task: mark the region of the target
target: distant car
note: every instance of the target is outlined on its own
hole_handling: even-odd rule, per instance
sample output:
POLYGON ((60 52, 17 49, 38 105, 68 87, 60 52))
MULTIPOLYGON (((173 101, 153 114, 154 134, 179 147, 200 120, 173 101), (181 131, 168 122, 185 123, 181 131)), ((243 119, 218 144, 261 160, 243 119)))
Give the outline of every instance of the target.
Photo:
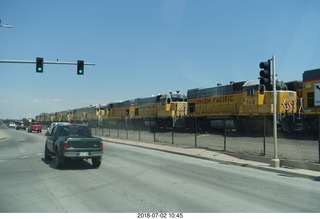
POLYGON ((38 122, 32 122, 29 124, 28 131, 29 132, 34 132, 32 131, 40 132, 41 134, 42 130, 42 125, 38 122))
POLYGON ((8 126, 10 128, 16 128, 16 126, 15 122, 10 122, 8 126))
POLYGON ((16 126, 16 130, 20 130, 21 129, 26 130, 26 127, 23 122, 19 122, 21 123, 17 123, 16 126))
POLYGON ((67 125, 71 123, 65 122, 55 122, 51 124, 49 128, 48 126, 47 132, 51 133, 52 129, 57 125, 67 125))

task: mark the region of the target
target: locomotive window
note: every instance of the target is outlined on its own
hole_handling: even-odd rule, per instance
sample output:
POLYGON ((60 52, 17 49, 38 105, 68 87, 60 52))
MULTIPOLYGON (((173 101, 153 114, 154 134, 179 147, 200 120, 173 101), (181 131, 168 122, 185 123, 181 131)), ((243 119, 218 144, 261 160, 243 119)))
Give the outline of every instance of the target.
POLYGON ((173 102, 181 102, 185 101, 183 97, 176 97, 172 96, 171 98, 173 102))
POLYGON ((135 116, 139 116, 139 109, 135 109, 135 116))
POLYGON ((310 107, 314 107, 314 93, 312 92, 308 93, 307 94, 307 106, 310 107))
POLYGON ((188 106, 189 113, 194 113, 195 111, 195 103, 189 103, 188 106))
POLYGON ((165 98, 161 98, 160 101, 161 105, 165 105, 166 103, 166 99, 165 98))
POLYGON ((254 96, 254 89, 247 89, 247 96, 254 96))
POLYGON ((169 98, 167 98, 167 104, 170 104, 171 103, 171 99, 169 98))

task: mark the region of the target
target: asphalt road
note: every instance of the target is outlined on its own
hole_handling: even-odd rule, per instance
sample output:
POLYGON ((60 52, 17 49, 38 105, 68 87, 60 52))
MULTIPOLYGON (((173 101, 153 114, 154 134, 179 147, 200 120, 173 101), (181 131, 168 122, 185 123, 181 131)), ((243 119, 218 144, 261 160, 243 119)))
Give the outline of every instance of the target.
POLYGON ((157 151, 119 144, 105 143, 105 152, 101 167, 97 169, 92 168, 91 162, 83 161, 70 162, 61 170, 54 169, 51 164, 44 161, 43 156, 45 139, 43 133, 30 133, 8 129, 1 129, 8 137, 4 140, 0 140, 0 212, 103 212, 107 213, 136 212, 202 212, 206 213, 227 212, 320 212, 320 182, 302 178, 291 177, 270 172, 199 159, 157 151))

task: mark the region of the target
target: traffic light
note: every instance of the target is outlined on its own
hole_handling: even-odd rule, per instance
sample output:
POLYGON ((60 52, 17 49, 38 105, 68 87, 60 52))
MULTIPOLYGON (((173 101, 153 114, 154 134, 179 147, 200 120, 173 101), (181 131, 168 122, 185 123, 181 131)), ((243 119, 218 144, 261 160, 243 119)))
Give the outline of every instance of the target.
POLYGON ((261 85, 265 85, 266 89, 270 89, 272 88, 271 83, 271 67, 270 60, 269 60, 265 62, 261 62, 259 66, 261 70, 260 71, 260 75, 259 80, 260 78, 260 83, 261 85))
POLYGON ((84 61, 82 60, 78 60, 77 63, 77 74, 79 75, 83 75, 84 73, 84 61))
POLYGON ((43 58, 41 57, 37 57, 36 60, 36 72, 41 73, 43 72, 43 58))

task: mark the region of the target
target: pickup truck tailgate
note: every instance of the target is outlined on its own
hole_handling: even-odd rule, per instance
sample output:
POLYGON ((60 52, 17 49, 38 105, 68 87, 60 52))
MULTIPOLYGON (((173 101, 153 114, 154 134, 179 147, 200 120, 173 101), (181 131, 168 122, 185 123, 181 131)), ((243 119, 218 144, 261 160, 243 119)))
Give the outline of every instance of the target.
POLYGON ((95 138, 68 138, 66 142, 67 142, 67 147, 70 148, 80 149, 81 148, 86 149, 90 148, 91 149, 100 149, 102 144, 101 141, 95 138))

